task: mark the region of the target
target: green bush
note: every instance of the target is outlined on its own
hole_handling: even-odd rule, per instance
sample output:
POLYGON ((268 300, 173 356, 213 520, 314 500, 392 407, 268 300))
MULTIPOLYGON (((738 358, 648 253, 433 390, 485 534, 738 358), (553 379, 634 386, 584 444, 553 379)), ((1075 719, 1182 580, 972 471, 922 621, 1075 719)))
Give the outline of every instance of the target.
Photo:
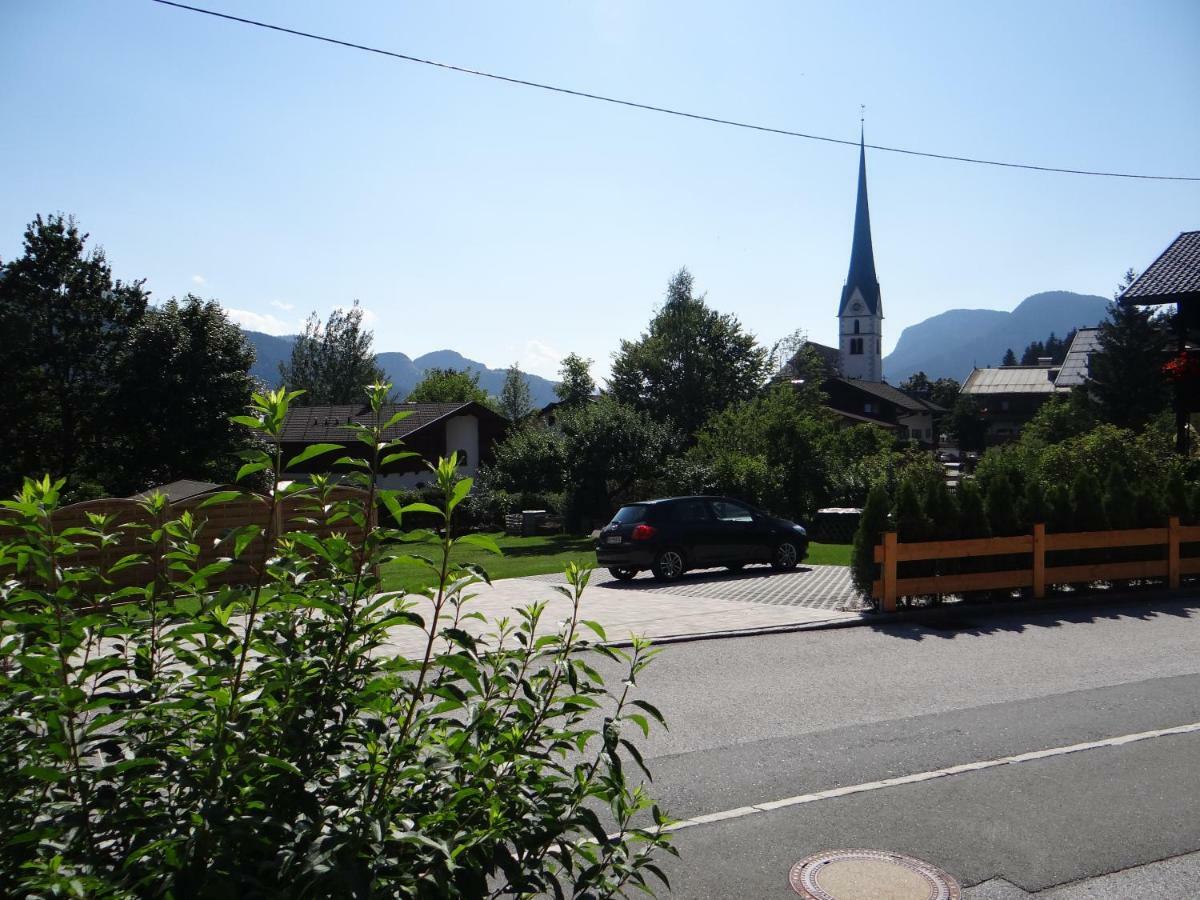
POLYGON ((857 590, 864 596, 871 596, 874 581, 879 577, 879 566, 874 561, 874 549, 882 540, 882 535, 889 527, 888 511, 892 503, 883 485, 875 485, 868 495, 860 517, 859 526, 854 538, 852 552, 852 580, 857 590))
MULTIPOLYGON (((148 552, 94 567, 80 563, 84 552, 113 544, 117 523, 94 514, 86 526, 56 534, 49 525, 62 482, 27 480, 19 497, 2 505, 20 536, 0 546, 0 648, 0 896, 349 897, 613 896, 645 886, 665 841, 664 818, 632 776, 643 760, 630 737, 662 718, 651 704, 634 696, 637 679, 655 652, 638 640, 628 653, 587 642, 584 632, 604 633, 580 614, 589 572, 568 568, 570 613, 558 630, 540 628, 547 606, 533 603, 513 620, 471 623, 491 639, 468 634, 470 589, 486 576, 453 563, 459 543, 496 549, 485 535, 452 536, 452 520, 472 482, 456 478, 454 457, 436 467, 441 506, 399 503, 395 493, 377 489, 371 473, 398 448, 380 443, 383 423, 354 429, 369 453, 353 479, 365 488, 362 499, 342 499, 330 478, 273 486, 263 527, 247 524, 222 537, 226 559, 201 565, 204 510, 170 519, 161 495, 145 502, 157 525, 144 533, 148 552), (427 561, 439 584, 423 600, 380 590, 378 566, 412 549, 417 538, 437 548, 427 561), (270 548, 247 586, 214 588, 209 582, 257 543, 270 548), (369 510, 378 502, 399 522, 418 514, 442 518, 438 535, 370 526, 369 510), (279 533, 275 511, 284 500, 302 503, 314 528, 279 533), (418 638, 423 651, 408 657, 388 645, 398 629, 418 638), (601 658, 621 670, 616 689, 610 689, 592 663, 601 658), (110 579, 135 567, 142 574, 134 587, 116 588, 110 579), (352 524, 366 537, 346 539, 352 524)), ((293 393, 262 395, 240 423, 277 437, 293 393)), ((250 453, 241 475, 287 469, 276 451, 250 453)), ((370 398, 378 413, 388 389, 380 386, 370 398)))
POLYGON ((1013 486, 1005 474, 999 474, 986 486, 985 505, 991 534, 998 537, 1016 535, 1023 532, 1017 508, 1016 495, 1013 486))

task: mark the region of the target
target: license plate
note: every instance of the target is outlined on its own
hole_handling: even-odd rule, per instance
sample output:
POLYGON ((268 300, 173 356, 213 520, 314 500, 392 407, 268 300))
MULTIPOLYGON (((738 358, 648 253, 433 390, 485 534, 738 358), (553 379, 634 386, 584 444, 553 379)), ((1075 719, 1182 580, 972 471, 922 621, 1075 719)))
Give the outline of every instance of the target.
POLYGON ((605 538, 605 543, 610 544, 620 544, 622 540, 621 536, 617 535, 610 535, 605 538))

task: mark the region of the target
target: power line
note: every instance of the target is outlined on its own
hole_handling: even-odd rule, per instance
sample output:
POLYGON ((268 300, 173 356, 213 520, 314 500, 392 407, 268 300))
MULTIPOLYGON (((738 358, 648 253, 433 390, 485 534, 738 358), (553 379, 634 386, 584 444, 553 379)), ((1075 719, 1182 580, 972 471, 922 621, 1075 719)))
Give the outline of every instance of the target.
MULTIPOLYGON (((151 0, 162 5, 338 46, 497 81, 597 101, 709 123, 802 139, 857 147, 859 142, 694 113, 537 82, 464 67, 342 40, 168 0, 151 0)), ((1199 182, 1200 176, 1173 176, 1101 171, 1036 165, 967 157, 872 144, 865 147, 880 151, 933 159, 997 167, 1076 175, 1162 181, 1199 182)))

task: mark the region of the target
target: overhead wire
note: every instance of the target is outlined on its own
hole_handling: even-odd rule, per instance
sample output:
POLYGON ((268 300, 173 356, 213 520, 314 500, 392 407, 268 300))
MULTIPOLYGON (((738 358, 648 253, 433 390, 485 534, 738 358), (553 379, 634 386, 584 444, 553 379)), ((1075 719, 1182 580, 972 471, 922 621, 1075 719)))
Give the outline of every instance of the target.
MULTIPOLYGON (((858 147, 861 142, 696 113, 488 72, 335 38, 169 0, 151 0, 161 5, 342 47, 501 82, 560 94, 703 122, 806 140, 858 147)), ((867 148, 884 152, 938 160, 1049 173, 1156 181, 1199 182, 1200 177, 1119 172, 1039 165, 970 157, 875 144, 864 144, 867 148)))

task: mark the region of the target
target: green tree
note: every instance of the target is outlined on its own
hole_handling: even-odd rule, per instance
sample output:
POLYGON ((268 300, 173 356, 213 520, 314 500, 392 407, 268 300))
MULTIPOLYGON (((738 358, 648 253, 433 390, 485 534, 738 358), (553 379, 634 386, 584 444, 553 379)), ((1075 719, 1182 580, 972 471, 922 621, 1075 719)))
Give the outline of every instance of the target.
POLYGON ((1110 468, 1106 482, 1103 501, 1108 527, 1119 529, 1132 528, 1137 524, 1136 498, 1121 465, 1115 465, 1110 468))
POLYGON ((563 489, 563 472, 565 460, 565 439, 560 431, 548 427, 539 421, 533 419, 510 431, 503 441, 495 447, 492 472, 496 485, 503 490, 522 493, 557 492, 563 489))
POLYGON ((926 541, 932 536, 933 524, 926 514, 921 497, 921 491, 915 478, 910 476, 902 479, 898 488, 893 515, 900 541, 908 543, 926 541))
POLYGON ((1032 533, 1033 526, 1038 523, 1047 524, 1049 504, 1045 489, 1040 480, 1035 477, 1031 477, 1026 480, 1024 493, 1021 499, 1020 510, 1021 522, 1025 533, 1032 533))
POLYGON ((407 402, 432 402, 457 403, 476 402, 490 406, 492 402, 488 394, 479 385, 479 373, 467 370, 460 370, 452 368, 431 368, 426 370, 422 378, 408 395, 407 402))
POLYGON ((515 362, 507 369, 499 400, 500 411, 512 422, 521 422, 532 410, 531 393, 527 379, 515 362))
POLYGON ((984 497, 975 479, 966 479, 958 488, 960 511, 961 537, 965 539, 991 537, 991 529, 984 501, 984 497))
POLYGON ((1104 500, 1099 482, 1095 474, 1087 468, 1080 468, 1071 482, 1070 494, 1073 517, 1073 531, 1095 531, 1106 530, 1109 526, 1104 507, 1104 500))
MULTIPOLYGON (((1168 346, 1168 335, 1156 320, 1151 310, 1116 301, 1110 306, 1108 318, 1099 326, 1097 351, 1092 354, 1089 366, 1089 391, 1098 403, 1101 418, 1120 427, 1140 430, 1170 405, 1170 389, 1161 369, 1168 346)), ((1125 276, 1125 286, 1133 282, 1134 274, 1131 269, 1125 276)))
POLYGON ((350 404, 364 401, 363 385, 383 383, 386 377, 372 349, 373 333, 362 326, 363 312, 356 299, 350 309, 335 309, 323 325, 315 310, 307 319, 303 333, 297 337, 289 361, 280 364, 281 381, 291 389, 305 391, 302 402, 307 405, 350 404))
POLYGON ((590 367, 593 361, 572 353, 562 359, 559 371, 561 380, 554 388, 557 397, 565 405, 574 406, 586 401, 595 393, 596 385, 590 374, 590 367))
POLYGON ((141 283, 116 280, 101 248, 85 249, 89 235, 80 231, 75 219, 61 215, 39 216, 25 229, 23 255, 0 267, 0 385, 0 487, 6 495, 20 485, 22 475, 48 469, 67 476, 69 490, 76 490, 85 480, 105 481, 96 453, 107 442, 111 432, 104 416, 115 384, 112 366, 147 307, 147 295, 141 283))
POLYGON ((567 411, 558 419, 563 438, 564 480, 569 528, 578 528, 586 519, 596 521, 610 515, 636 481, 655 477, 674 440, 669 428, 642 412, 606 396, 596 401, 567 411))
POLYGON ((955 495, 948 487, 944 479, 926 481, 922 502, 925 513, 930 523, 930 539, 943 540, 951 540, 959 538, 959 510, 955 495))
POLYGON ((983 418, 979 401, 972 395, 961 395, 956 398, 949 416, 949 430, 957 439, 960 449, 965 450, 980 451, 984 449, 986 433, 986 423, 983 418))
POLYGON ((1082 435, 1093 429, 1099 423, 1093 406, 1088 399, 1087 392, 1075 389, 1068 397, 1052 396, 1041 406, 1033 418, 1022 430, 1021 442, 1035 442, 1045 444, 1056 444, 1082 435))
POLYGON ((924 371, 918 371, 899 385, 899 389, 906 393, 918 395, 927 396, 931 393, 932 383, 924 371))
POLYGON ((172 299, 160 307, 152 308, 131 332, 114 368, 116 385, 109 405, 112 455, 107 464, 122 494, 181 478, 195 478, 232 482, 240 466, 236 454, 248 446, 246 430, 230 422, 230 417, 244 413, 256 385, 249 373, 255 354, 239 328, 229 320, 219 303, 189 295, 181 302, 172 299))
POLYGON ((961 392, 961 385, 955 378, 943 377, 932 382, 930 394, 933 402, 947 410, 953 409, 961 392))
POLYGON ((985 502, 991 533, 995 536, 1009 536, 1019 534, 1023 531, 1018 513, 1015 494, 1012 484, 1002 472, 989 482, 985 496, 985 502))
POLYGON ((649 413, 655 420, 670 424, 691 439, 712 415, 734 403, 751 399, 766 380, 768 367, 767 354, 743 328, 734 316, 710 310, 703 295, 694 296, 692 275, 683 268, 671 279, 664 303, 653 318, 646 332, 636 341, 623 340, 615 359, 609 385, 616 400, 649 413))
POLYGON ((1015 366, 1019 363, 1012 348, 1008 348, 1005 353, 1001 362, 1001 366, 1015 366))
POLYGON ((868 494, 860 518, 860 522, 853 541, 851 572, 854 585, 863 596, 872 595, 874 581, 880 577, 879 566, 874 561, 874 549, 882 540, 883 532, 889 529, 889 512, 891 501, 886 488, 881 485, 875 485, 868 494))

